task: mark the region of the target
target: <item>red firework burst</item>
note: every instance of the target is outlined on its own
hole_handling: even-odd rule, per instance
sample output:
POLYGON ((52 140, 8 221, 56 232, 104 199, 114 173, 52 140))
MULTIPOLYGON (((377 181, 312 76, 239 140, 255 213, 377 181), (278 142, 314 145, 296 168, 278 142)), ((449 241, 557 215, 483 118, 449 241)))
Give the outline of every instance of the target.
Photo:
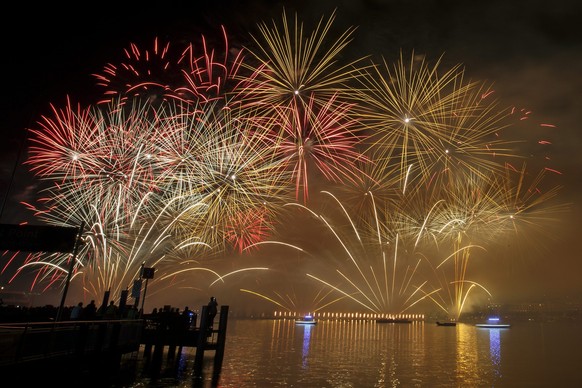
POLYGON ((269 219, 267 210, 262 208, 255 209, 247 209, 232 217, 227 224, 224 232, 225 238, 237 252, 242 253, 248 247, 259 242, 263 241, 271 234, 273 227, 273 222, 269 219))

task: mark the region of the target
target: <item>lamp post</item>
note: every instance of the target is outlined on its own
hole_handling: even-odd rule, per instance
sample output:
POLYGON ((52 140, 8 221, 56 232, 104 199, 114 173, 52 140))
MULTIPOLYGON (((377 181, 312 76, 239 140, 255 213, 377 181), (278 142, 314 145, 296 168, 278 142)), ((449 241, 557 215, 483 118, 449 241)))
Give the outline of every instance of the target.
POLYGON ((144 288, 144 292, 142 300, 142 303, 139 315, 140 319, 142 317, 145 301, 147 291, 148 281, 149 279, 153 279, 154 276, 155 268, 153 268, 143 267, 143 263, 142 266, 142 271, 141 278, 146 279, 144 288))

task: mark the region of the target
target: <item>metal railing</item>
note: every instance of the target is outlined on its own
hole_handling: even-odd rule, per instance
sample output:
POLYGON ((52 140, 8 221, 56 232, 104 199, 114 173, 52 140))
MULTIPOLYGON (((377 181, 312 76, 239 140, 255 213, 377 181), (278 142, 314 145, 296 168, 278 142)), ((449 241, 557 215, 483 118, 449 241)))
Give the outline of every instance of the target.
POLYGON ((141 335, 143 328, 143 320, 130 319, 128 320, 68 321, 0 324, 0 366, 24 363, 41 359, 76 356, 85 356, 103 352, 121 354, 139 350, 141 335))

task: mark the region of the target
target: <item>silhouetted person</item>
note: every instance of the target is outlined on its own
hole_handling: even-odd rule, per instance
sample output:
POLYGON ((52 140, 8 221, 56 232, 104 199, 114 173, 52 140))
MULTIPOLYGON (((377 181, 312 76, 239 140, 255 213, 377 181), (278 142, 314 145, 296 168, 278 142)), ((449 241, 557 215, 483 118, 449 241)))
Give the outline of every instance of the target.
POLYGON ((182 320, 184 328, 186 328, 186 330, 189 328, 192 322, 193 312, 188 308, 190 307, 186 306, 182 313, 182 320))
POLYGON ((215 297, 212 296, 207 306, 207 321, 208 329, 212 329, 214 321, 214 319, 217 314, 217 308, 218 304, 215 297))
POLYGON ((83 310, 82 315, 82 319, 87 320, 92 320, 96 319, 96 315, 97 309, 95 304, 95 300, 91 300, 91 301, 88 305, 87 304, 83 310))
POLYGON ((76 320, 80 319, 82 314, 83 308, 83 302, 79 302, 71 311, 70 315, 70 319, 72 320, 76 320))
POLYGON ((137 318, 139 314, 137 308, 134 306, 130 306, 127 308, 126 317, 129 319, 135 319, 137 318))
POLYGON ((114 301, 110 301, 110 302, 105 311, 104 318, 107 319, 114 319, 118 317, 118 308, 115 304, 114 301))

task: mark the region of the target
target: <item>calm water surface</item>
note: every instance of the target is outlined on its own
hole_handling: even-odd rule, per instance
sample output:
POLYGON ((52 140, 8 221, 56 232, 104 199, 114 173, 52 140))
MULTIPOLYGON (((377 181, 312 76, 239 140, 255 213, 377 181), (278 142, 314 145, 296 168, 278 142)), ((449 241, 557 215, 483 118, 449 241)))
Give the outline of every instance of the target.
POLYGON ((516 322, 508 329, 478 328, 471 324, 460 323, 455 327, 442 327, 430 322, 416 322, 412 324, 380 324, 373 321, 319 321, 317 325, 299 325, 291 320, 251 320, 229 319, 224 361, 218 378, 212 379, 212 350, 206 353, 203 379, 194 379, 192 373, 195 349, 186 351, 155 379, 140 371, 136 380, 127 387, 390 387, 582 387, 582 326, 580 322, 516 322))

